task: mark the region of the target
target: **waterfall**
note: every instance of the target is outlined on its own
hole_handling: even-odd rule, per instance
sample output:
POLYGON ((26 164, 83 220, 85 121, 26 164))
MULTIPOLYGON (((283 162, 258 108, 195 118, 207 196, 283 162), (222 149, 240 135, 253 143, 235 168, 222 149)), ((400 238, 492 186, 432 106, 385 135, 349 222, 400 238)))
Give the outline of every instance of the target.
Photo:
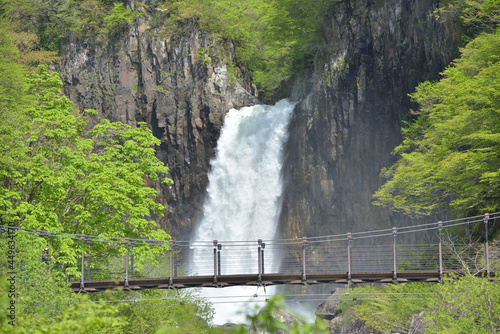
MULTIPOLYGON (((280 200, 283 188, 281 174, 284 159, 282 151, 288 135, 288 125, 295 104, 282 99, 275 106, 259 105, 243 108, 239 110, 231 109, 226 116, 217 145, 216 156, 212 162, 204 209, 204 216, 197 226, 192 242, 219 240, 242 241, 255 241, 254 247, 241 250, 238 259, 255 258, 257 239, 273 240, 275 237, 281 205, 280 200)), ((222 256, 222 275, 232 274, 257 273, 257 265, 256 261, 251 265, 240 264, 237 260, 222 256)), ((218 289, 206 288, 201 294, 209 299, 223 294, 236 295, 253 295, 255 288, 237 288, 218 289), (248 289, 252 289, 252 293, 248 294, 248 289)), ((221 307, 214 303, 216 313, 214 323, 235 322, 234 314, 228 315, 223 309, 237 309, 227 304, 221 307)), ((191 268, 193 272, 203 276, 213 274, 213 263, 208 259, 204 265, 198 264, 191 268)), ((266 265, 270 272, 277 270, 278 260, 268 251, 266 265)), ((194 253, 198 261, 202 255, 194 253)))

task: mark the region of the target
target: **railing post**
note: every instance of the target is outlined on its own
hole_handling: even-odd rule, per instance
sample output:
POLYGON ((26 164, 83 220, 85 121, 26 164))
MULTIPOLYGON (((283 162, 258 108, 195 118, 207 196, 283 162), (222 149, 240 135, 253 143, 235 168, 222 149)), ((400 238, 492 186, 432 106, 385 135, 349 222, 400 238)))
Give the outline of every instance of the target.
MULTIPOLYGON (((39 235, 40 237, 41 229, 36 229, 37 238, 39 235)), ((40 256, 38 256, 37 259, 38 262, 40 262, 40 256)))
MULTIPOLYGON (((174 260, 174 277, 178 277, 178 265, 177 261, 174 260)), ((180 252, 180 248, 178 244, 176 244, 178 243, 174 244, 174 249, 175 251, 179 250, 180 252)))
POLYGON ((488 235, 488 229, 489 213, 486 213, 485 216, 484 220, 485 228, 485 248, 486 264, 487 276, 490 277, 490 273, 489 254, 488 235))
POLYGON ((91 281, 90 280, 90 263, 91 259, 90 261, 91 256, 90 256, 91 254, 90 249, 91 239, 89 238, 87 239, 87 243, 89 246, 89 253, 87 259, 87 280, 91 281))
POLYGON ((125 241, 127 245, 126 260, 126 271, 125 284, 125 288, 128 288, 129 286, 128 277, 129 279, 129 238, 127 237, 126 236, 125 241))
POLYGON ((130 255, 131 259, 131 279, 134 279, 134 253, 133 249, 135 245, 135 243, 133 240, 130 244, 132 248, 132 251, 130 255))
POLYGON ((264 256, 265 243, 262 243, 261 248, 261 254, 262 274, 264 274, 265 273, 264 256))
POLYGON ((348 232, 347 235, 348 244, 347 247, 347 278, 350 283, 351 280, 351 250, 352 236, 351 232, 348 232))
POLYGON ((308 238, 304 237, 301 239, 303 240, 302 251, 302 280, 305 281, 306 281, 306 253, 307 239, 308 238))
POLYGON ((219 242, 217 245, 218 253, 217 251, 218 259, 218 274, 220 277, 221 273, 221 252, 222 246, 219 242))
POLYGON ((173 240, 169 240, 169 244, 170 248, 169 253, 170 266, 170 270, 169 285, 172 285, 173 283, 173 240))
POLYGON ((262 239, 258 239, 258 274, 258 281, 260 284, 261 280, 262 270, 261 251, 262 239))
POLYGON ((438 248, 439 252, 439 275, 440 281, 442 281, 443 273, 443 266, 442 247, 442 221, 440 221, 438 222, 439 240, 439 244, 438 248))
POLYGON ((217 240, 213 240, 214 250, 213 248, 214 260, 214 272, 213 283, 216 284, 217 282, 217 246, 218 242, 217 240))
POLYGON ((84 244, 85 234, 81 234, 80 238, 81 240, 82 247, 81 262, 81 276, 80 289, 84 290, 84 244))
POLYGON ((395 227, 392 228, 393 240, 393 279, 396 280, 397 278, 397 265, 396 248, 396 244, 397 228, 395 227))

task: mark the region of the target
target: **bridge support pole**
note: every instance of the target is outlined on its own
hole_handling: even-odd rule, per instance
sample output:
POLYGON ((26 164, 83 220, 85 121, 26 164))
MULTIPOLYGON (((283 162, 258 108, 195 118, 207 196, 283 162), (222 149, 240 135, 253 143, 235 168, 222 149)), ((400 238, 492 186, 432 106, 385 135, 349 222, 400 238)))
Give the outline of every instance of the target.
POLYGON ((351 252, 352 236, 351 232, 348 232, 347 235, 348 244, 347 247, 347 275, 348 283, 352 282, 351 281, 351 252))
POLYGON ((130 244, 131 244, 132 250, 131 255, 130 253, 131 265, 131 278, 134 279, 134 254, 133 247, 135 246, 135 242, 132 241, 130 244))
POLYGON ((83 290, 84 288, 84 250, 84 244, 85 234, 81 234, 80 238, 81 240, 82 247, 81 262, 81 276, 80 289, 83 290))
POLYGON ((490 277, 490 271, 489 256, 488 233, 488 229, 489 213, 486 213, 485 216, 484 220, 485 228, 485 248, 486 266, 487 276, 490 277))
POLYGON ((262 239, 258 239, 258 276, 258 283, 260 284, 262 281, 262 264, 261 251, 262 239))
POLYGON ((264 253, 265 243, 262 243, 261 248, 261 258, 262 270, 262 274, 266 273, 265 272, 264 267, 265 269, 264 260, 264 253))
POLYGON ((217 245, 217 250, 218 264, 217 269, 218 267, 218 274, 220 277, 221 273, 221 252, 222 246, 219 242, 217 245))
POLYGON ((213 283, 216 284, 217 284, 217 246, 218 242, 219 241, 215 240, 213 242, 214 247, 213 251, 214 257, 214 272, 213 283))
POLYGON ((443 265, 442 246, 442 221, 440 221, 438 222, 439 240, 438 250, 439 252, 439 278, 441 283, 442 283, 443 271, 443 265))
POLYGON ((169 256, 170 264, 169 262, 170 268, 169 268, 170 270, 169 285, 173 285, 173 249, 173 240, 169 240, 169 244, 170 248, 169 252, 169 256))
POLYGON ((87 243, 89 246, 89 253, 87 257, 87 280, 91 281, 90 280, 91 278, 90 275, 90 269, 91 253, 90 249, 91 239, 89 238, 87 239, 87 243))
POLYGON ((301 239, 303 240, 302 251, 302 280, 305 282, 307 278, 306 275, 306 253, 307 239, 308 238, 304 237, 301 239))
POLYGON ((124 239, 127 244, 126 261, 125 261, 126 266, 125 271, 126 269, 125 276, 125 288, 128 288, 129 286, 129 281, 128 283, 129 275, 129 239, 128 237, 124 239))
POLYGON ((392 228, 393 240, 393 279, 396 280, 397 280, 397 261, 396 248, 396 244, 397 228, 395 227, 392 228))
MULTIPOLYGON (((178 275, 178 264, 174 259, 174 277, 177 277, 178 275)), ((174 252, 175 252, 179 251, 180 253, 180 246, 178 244, 174 244, 174 252)))

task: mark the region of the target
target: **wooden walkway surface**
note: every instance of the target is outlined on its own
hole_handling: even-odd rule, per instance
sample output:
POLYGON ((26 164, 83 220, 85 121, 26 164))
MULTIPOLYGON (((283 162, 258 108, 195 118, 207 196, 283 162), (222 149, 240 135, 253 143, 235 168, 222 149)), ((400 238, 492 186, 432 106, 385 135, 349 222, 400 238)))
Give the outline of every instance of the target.
MULTIPOLYGON (((108 289, 123 289, 132 291, 136 290, 151 289, 178 289, 200 287, 211 287, 218 288, 234 286, 266 286, 290 284, 308 285, 325 283, 348 284, 373 283, 393 283, 416 282, 439 282, 441 278, 440 272, 434 271, 400 271, 395 278, 393 272, 379 272, 351 273, 350 278, 347 273, 327 273, 307 274, 304 278, 303 274, 265 274, 259 275, 255 274, 233 275, 209 276, 192 276, 169 278, 138 278, 134 279, 100 280, 76 281, 70 282, 73 292, 84 292, 90 293, 102 291, 108 289)), ((466 273, 463 271, 449 271, 443 272, 443 276, 454 274, 460 276, 466 273)), ((490 271, 490 278, 494 278, 498 271, 490 271)), ((486 278, 486 271, 477 274, 486 278)))

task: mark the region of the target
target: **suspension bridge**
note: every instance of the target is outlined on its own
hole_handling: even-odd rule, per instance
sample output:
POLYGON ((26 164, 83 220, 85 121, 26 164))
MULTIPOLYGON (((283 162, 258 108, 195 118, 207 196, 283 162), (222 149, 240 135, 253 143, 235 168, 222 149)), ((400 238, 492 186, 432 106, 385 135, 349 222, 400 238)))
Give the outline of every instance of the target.
POLYGON ((61 233, 0 225, 1 230, 10 229, 44 238, 70 238, 81 242, 82 250, 79 267, 80 275, 69 279, 73 291, 90 293, 110 289, 123 289, 133 291, 148 289, 178 289, 198 287, 267 286, 287 284, 296 285, 330 283, 345 284, 415 282, 440 282, 447 274, 463 275, 467 273, 492 278, 499 272, 490 267, 489 227, 500 217, 500 212, 481 216, 388 229, 323 236, 273 240, 231 241, 218 240, 202 241, 149 240, 143 239, 119 238, 61 233), (479 246, 469 243, 458 243, 446 230, 482 222, 484 226, 484 243, 479 246), (99 242, 111 243, 118 250, 113 254, 92 253, 91 245, 99 242), (424 241, 415 245, 404 242, 405 235, 420 234, 421 238, 411 238, 424 241))

